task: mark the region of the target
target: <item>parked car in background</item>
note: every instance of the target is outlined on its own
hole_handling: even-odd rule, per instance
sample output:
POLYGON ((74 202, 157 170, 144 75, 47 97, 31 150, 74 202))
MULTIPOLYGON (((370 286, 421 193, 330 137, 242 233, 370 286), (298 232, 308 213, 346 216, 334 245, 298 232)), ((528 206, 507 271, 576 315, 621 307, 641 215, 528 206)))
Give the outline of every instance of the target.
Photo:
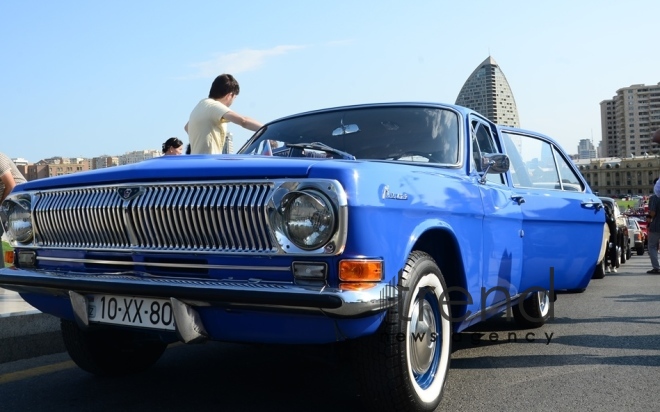
POLYGON ((235 155, 165 156, 135 164, 37 180, 17 186, 3 204, 16 267, 0 269, 0 286, 20 292, 24 299, 39 310, 61 318, 62 335, 69 355, 80 368, 97 375, 118 375, 142 371, 157 361, 168 343, 216 341, 292 344, 325 344, 346 341, 363 401, 374 410, 433 411, 440 402, 449 370, 453 334, 511 308, 518 328, 540 327, 550 318, 556 290, 586 288, 599 259, 605 218, 603 206, 565 152, 553 139, 538 133, 493 124, 481 114, 459 106, 427 103, 392 103, 331 108, 289 116, 264 125, 235 155))
POLYGON ((648 236, 648 223, 646 219, 646 215, 644 214, 630 214, 632 215, 628 215, 629 219, 633 219, 636 221, 640 228, 642 232, 642 236, 643 244, 645 249, 647 248, 648 236))
POLYGON ((645 247, 644 244, 644 235, 643 231, 639 225, 637 219, 630 217, 626 217, 628 229, 629 237, 629 245, 633 245, 636 251, 637 255, 643 255, 645 247))
POLYGON ((621 212, 616 202, 613 198, 605 197, 600 197, 600 200, 605 204, 612 208, 614 215, 617 230, 613 237, 614 241, 611 246, 616 249, 616 262, 610 262, 610 266, 617 268, 627 260, 627 252, 629 248, 629 243, 628 226, 624 216, 621 212))

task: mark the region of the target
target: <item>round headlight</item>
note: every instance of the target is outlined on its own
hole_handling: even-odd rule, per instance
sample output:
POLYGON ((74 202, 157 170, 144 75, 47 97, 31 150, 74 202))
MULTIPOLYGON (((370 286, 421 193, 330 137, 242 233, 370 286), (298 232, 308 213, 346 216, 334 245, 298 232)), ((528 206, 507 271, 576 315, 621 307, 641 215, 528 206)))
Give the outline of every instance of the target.
POLYGON ((284 208, 283 213, 284 220, 283 222, 285 232, 290 241, 300 248, 306 250, 311 250, 319 248, 329 241, 333 235, 336 221, 334 211, 329 201, 323 196, 319 194, 310 192, 291 192, 283 201, 284 208))
POLYGON ((7 215, 7 235, 14 240, 21 243, 29 243, 33 237, 33 232, 30 203, 24 200, 17 202, 10 202, 7 215))

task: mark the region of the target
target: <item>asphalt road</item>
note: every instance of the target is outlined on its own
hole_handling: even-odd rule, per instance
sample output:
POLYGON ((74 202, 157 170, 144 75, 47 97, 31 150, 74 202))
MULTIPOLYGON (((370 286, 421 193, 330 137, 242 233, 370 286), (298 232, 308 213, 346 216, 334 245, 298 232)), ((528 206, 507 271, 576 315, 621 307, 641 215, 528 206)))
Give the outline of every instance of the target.
MULTIPOLYGON (((648 256, 635 256, 620 268, 620 272, 592 282, 584 293, 560 294, 554 308, 554 319, 538 330, 518 330, 502 316, 455 336, 451 369, 443 402, 438 410, 457 411, 656 411, 660 401, 660 275, 647 275, 648 256)), ((146 373, 126 378, 96 378, 78 369, 64 353, 0 365, 0 408, 4 411, 186 411, 190 410, 247 411, 302 411, 359 410, 360 402, 347 367, 338 362, 339 357, 315 347, 277 347, 209 343, 197 346, 172 345, 157 364, 146 373)))

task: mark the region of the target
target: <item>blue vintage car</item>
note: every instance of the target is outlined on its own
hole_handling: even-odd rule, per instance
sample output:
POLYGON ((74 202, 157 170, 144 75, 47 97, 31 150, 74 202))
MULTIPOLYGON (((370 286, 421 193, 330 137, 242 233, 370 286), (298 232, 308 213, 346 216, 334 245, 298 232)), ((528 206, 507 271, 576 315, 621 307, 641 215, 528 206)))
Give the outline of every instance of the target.
POLYGON ((169 342, 217 341, 310 344, 348 341, 366 405, 385 410, 434 410, 441 400, 450 364, 452 335, 511 307, 516 321, 525 327, 540 327, 553 315, 554 290, 586 288, 600 259, 604 225, 603 206, 556 141, 537 133, 495 125, 479 114, 459 106, 423 103, 388 103, 332 108, 285 117, 265 125, 234 155, 167 156, 135 164, 33 181, 19 186, 3 204, 4 219, 14 254, 13 267, 0 270, 0 286, 17 291, 35 308, 61 318, 63 338, 71 358, 85 371, 103 376, 140 372, 157 361, 169 342))

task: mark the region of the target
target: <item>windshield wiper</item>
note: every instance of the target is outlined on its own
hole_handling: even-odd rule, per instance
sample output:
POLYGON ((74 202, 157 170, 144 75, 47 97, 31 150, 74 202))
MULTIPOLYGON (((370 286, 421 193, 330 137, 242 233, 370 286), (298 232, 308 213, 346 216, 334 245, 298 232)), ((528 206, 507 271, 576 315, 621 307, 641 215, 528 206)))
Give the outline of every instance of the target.
POLYGON ((356 160, 356 157, 350 154, 340 150, 331 147, 325 144, 318 142, 314 142, 310 143, 285 143, 285 146, 288 148, 309 149, 321 151, 338 155, 343 159, 348 160, 356 160))

